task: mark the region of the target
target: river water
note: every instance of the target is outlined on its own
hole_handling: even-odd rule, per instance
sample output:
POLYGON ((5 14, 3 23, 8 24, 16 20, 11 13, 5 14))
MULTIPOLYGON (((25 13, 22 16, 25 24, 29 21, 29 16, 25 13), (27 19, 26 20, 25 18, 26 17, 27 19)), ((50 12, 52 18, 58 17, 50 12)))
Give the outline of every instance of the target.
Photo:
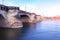
POLYGON ((43 21, 35 24, 32 26, 28 27, 28 26, 24 28, 23 29, 22 33, 20 37, 20 40, 60 40, 60 20, 53 21, 49 20, 45 21, 43 21))

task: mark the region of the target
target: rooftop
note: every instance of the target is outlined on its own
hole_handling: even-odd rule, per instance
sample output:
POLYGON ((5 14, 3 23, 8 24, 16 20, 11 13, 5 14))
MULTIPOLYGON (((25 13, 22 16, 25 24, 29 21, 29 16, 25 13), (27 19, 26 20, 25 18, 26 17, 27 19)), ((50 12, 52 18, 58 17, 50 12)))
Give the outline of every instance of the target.
POLYGON ((14 10, 12 9, 16 10, 19 10, 19 7, 12 6, 8 6, 8 9, 14 10))
POLYGON ((0 10, 3 10, 8 11, 8 6, 2 5, 0 3, 0 10))

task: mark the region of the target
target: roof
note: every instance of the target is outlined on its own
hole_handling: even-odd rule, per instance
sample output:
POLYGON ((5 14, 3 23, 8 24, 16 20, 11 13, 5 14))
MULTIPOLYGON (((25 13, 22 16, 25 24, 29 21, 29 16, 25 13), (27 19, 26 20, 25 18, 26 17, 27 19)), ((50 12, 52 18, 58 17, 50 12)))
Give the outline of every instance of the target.
POLYGON ((13 10, 19 10, 19 7, 11 6, 7 6, 0 4, 0 10, 6 10, 4 11, 13 10))
POLYGON ((3 10, 8 11, 8 6, 2 5, 0 3, 0 10, 3 10))
POLYGON ((19 7, 12 6, 8 6, 8 9, 15 10, 19 10, 19 7))

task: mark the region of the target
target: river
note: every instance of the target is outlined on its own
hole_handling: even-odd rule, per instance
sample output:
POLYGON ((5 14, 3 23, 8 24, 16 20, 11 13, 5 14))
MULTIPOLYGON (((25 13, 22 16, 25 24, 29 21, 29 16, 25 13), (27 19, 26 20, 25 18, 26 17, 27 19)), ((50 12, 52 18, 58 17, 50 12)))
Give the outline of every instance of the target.
POLYGON ((29 27, 23 28, 22 35, 21 33, 20 40, 60 40, 60 20, 50 21, 52 20, 46 20, 48 21, 43 21, 35 24, 35 25, 29 27))

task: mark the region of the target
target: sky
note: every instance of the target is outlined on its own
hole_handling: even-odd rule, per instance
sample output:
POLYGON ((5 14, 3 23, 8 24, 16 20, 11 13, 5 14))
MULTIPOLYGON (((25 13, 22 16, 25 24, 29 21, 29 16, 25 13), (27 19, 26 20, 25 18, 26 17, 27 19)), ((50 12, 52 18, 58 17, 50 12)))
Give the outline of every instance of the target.
POLYGON ((9 6, 17 6, 21 8, 19 9, 26 11, 38 14, 39 15, 46 16, 50 17, 58 15, 59 17, 60 13, 60 0, 4 0, 2 3, 2 0, 0 0, 0 4, 3 4, 9 6))

